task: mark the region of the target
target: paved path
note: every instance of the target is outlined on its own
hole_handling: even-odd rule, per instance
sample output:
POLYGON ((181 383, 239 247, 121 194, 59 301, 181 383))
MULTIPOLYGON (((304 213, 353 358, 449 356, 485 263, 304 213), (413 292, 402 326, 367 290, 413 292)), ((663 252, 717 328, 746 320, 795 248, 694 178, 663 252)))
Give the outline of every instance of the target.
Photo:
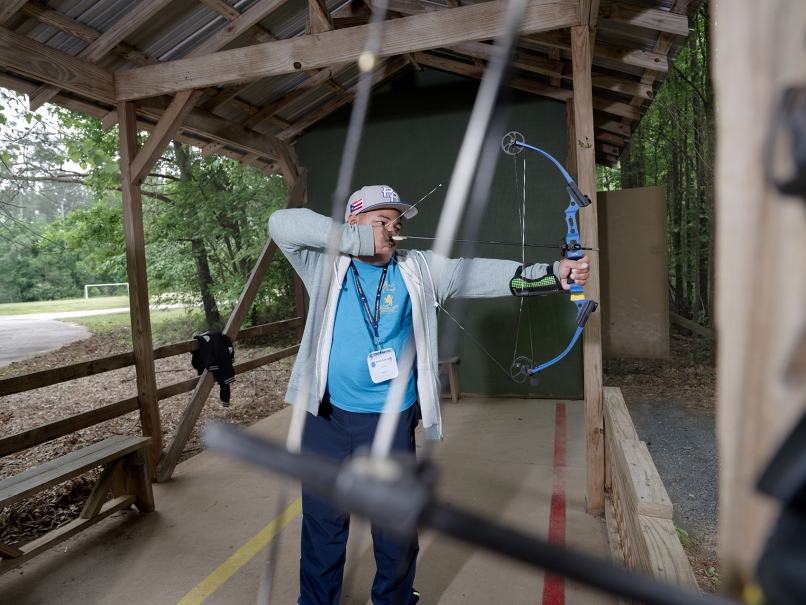
MULTIPOLYGON (((89 338, 92 333, 85 327, 54 320, 122 313, 129 313, 129 307, 100 310, 69 311, 8 316, 0 316, 0 367, 58 349, 66 344, 89 338)), ((151 309, 177 308, 187 306, 179 304, 161 305, 151 309)))
POLYGON ((25 360, 40 354, 55 350, 67 344, 91 337, 91 332, 85 327, 48 319, 32 319, 22 316, 0 317, 0 367, 6 366, 15 361, 25 360))

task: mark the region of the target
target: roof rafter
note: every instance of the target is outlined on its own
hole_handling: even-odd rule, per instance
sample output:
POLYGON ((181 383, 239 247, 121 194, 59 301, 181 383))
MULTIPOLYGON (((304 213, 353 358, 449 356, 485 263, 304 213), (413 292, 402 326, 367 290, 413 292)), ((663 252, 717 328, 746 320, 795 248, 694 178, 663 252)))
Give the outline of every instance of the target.
MULTIPOLYGON (((433 68, 464 76, 479 79, 484 75, 484 69, 478 66, 427 53, 415 53, 414 57, 418 62, 433 68)), ((573 97, 573 91, 567 88, 560 88, 516 76, 507 78, 504 82, 507 86, 559 101, 564 101, 573 97)), ((614 145, 624 145, 624 137, 613 134, 600 129, 600 134, 595 135, 597 139, 607 144, 609 150, 615 149, 614 145)), ((602 99, 594 99, 594 107, 597 101, 602 104, 610 103, 602 99)), ((629 112, 631 108, 622 102, 624 112, 629 112)))
POLYGON ((687 17, 683 14, 629 4, 615 0, 600 0, 600 19, 637 26, 686 37, 689 33, 689 26, 687 17))
MULTIPOLYGON (((277 138, 286 142, 292 142, 301 136, 304 132, 348 103, 352 101, 357 92, 358 86, 357 83, 342 94, 335 97, 310 113, 279 134, 277 138)), ((403 57, 395 57, 389 60, 374 73, 372 77, 371 86, 375 87, 391 77, 397 75, 410 65, 403 57)))
MULTIPOLYGON (((572 81, 572 67, 559 60, 547 59, 541 56, 515 51, 510 60, 510 65, 518 69, 557 78, 557 77, 572 81)), ((640 96, 646 98, 652 98, 653 92, 652 86, 621 78, 594 72, 592 76, 592 82, 594 87, 600 88, 634 96, 640 96)), ((452 46, 450 50, 472 57, 487 60, 491 59, 493 46, 480 42, 472 42, 452 46)), ((559 82, 553 85, 560 86, 559 82)))
MULTIPOLYGON (((115 74, 118 100, 128 100, 187 89, 258 78, 357 60, 363 51, 369 25, 317 34, 224 51, 205 57, 186 58, 163 64, 139 68, 115 74)), ((503 25, 501 17, 506 8, 505 0, 494 0, 477 5, 452 9, 449 14, 437 12, 392 20, 386 24, 378 56, 397 55, 464 42, 497 38, 503 25)), ((522 20, 522 31, 527 32, 546 31, 574 24, 579 18, 578 0, 532 0, 522 20)))
MULTIPOLYGON (((98 62, 129 35, 150 19, 172 0, 141 0, 141 2, 125 15, 87 47, 77 54, 77 58, 82 59, 90 63, 98 62)), ((29 104, 32 110, 39 108, 58 92, 58 87, 51 85, 44 85, 29 95, 29 104)))

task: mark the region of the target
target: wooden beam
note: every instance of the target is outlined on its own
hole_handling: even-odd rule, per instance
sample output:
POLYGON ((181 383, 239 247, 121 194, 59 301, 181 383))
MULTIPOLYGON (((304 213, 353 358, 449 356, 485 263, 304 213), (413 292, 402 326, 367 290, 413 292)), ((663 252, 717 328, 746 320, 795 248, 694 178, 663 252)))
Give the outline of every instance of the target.
POLYGON ((715 330, 700 325, 677 314, 670 312, 670 320, 675 323, 699 335, 714 341, 718 340, 717 339, 715 330))
POLYGON ((153 18, 153 17, 173 0, 141 0, 135 7, 103 33, 101 37, 93 44, 93 48, 82 58, 92 64, 102 59, 111 49, 153 18))
MULTIPOLYGON (((806 411, 804 384, 785 371, 796 358, 797 346, 804 328, 803 305, 806 286, 801 278, 791 279, 788 265, 803 267, 806 229, 802 198, 782 195, 769 182, 764 160, 773 123, 780 127, 781 158, 787 164, 796 157, 788 140, 792 122, 775 122, 781 95, 792 86, 803 87, 803 67, 806 63, 803 29, 806 18, 806 2, 793 2, 782 5, 770 0, 734 0, 728 4, 708 3, 713 36, 715 93, 718 103, 716 118, 719 137, 715 173, 716 205, 715 297, 717 329, 720 341, 717 350, 717 434, 720 451, 719 537, 720 591, 738 598, 757 582, 758 559, 781 512, 781 504, 755 489, 759 476, 783 440, 806 411), (786 263, 781 263, 780 250, 769 242, 797 242, 786 263), (781 284, 786 284, 787 295, 780 295, 781 284)), ((795 105, 791 120, 803 115, 795 105)), ((779 536, 781 540, 793 540, 793 534, 779 536)))
POLYGON ((617 0, 601 0, 600 5, 599 18, 605 21, 620 23, 661 31, 685 37, 689 36, 689 29, 688 20, 685 15, 675 14, 669 11, 624 3, 617 0))
POLYGON ((127 272, 129 278, 131 327, 141 425, 144 436, 151 437, 149 466, 152 477, 156 476, 155 462, 162 457, 162 436, 159 409, 156 394, 156 381, 149 306, 141 194, 139 185, 132 184, 131 165, 138 152, 135 106, 132 101, 118 104, 118 113, 120 117, 121 177, 124 217, 124 228, 126 244, 127 272))
MULTIPOLYGON (((337 96, 309 113, 279 134, 278 138, 287 142, 291 142, 300 136, 309 128, 353 100, 358 88, 357 83, 342 95, 337 96)), ((396 57, 387 62, 373 74, 371 86, 376 86, 385 80, 397 74, 402 70, 408 67, 408 63, 400 57, 396 57)))
MULTIPOLYGON (((585 246, 598 247, 598 234, 594 137, 589 27, 585 25, 571 27, 572 51, 572 61, 574 77, 574 120, 576 135, 576 147, 579 187, 591 200, 591 204, 580 212, 580 236, 585 246)), ((604 508, 604 463, 603 396, 601 334, 601 312, 590 315, 583 334, 584 386, 585 405, 586 461, 586 490, 587 506, 589 510, 599 510, 604 508)), ((593 253, 590 257, 590 275, 585 287, 586 295, 591 300, 600 301, 599 258, 593 253)))
POLYGON ((593 100, 593 108, 600 111, 617 115, 633 120, 640 120, 641 115, 639 107, 632 106, 622 102, 596 97, 593 100))
MULTIPOLYGON (((53 102, 68 109, 106 121, 106 125, 110 127, 118 123, 117 109, 111 111, 97 104, 61 93, 53 98, 53 102)), ((38 87, 29 81, 6 74, 0 73, 0 85, 23 94, 28 94, 38 87)), ((174 137, 178 141, 195 147, 202 148, 206 145, 210 135, 205 132, 200 132, 202 139, 189 132, 185 132, 174 137)), ((273 146, 269 152, 259 154, 270 158, 268 163, 261 160, 253 161, 251 165, 271 174, 276 171, 277 165, 273 163, 273 146)), ((216 143, 218 154, 239 161, 246 153, 223 148, 223 144, 216 143)), ((153 131, 155 124, 138 118, 137 129, 149 132, 153 131)), ((153 114, 146 114, 157 122, 163 110, 158 110, 153 114)), ((221 121, 222 127, 231 123, 216 116, 212 117, 221 121)), ((240 146, 236 143, 232 144, 236 147, 240 146)))
MULTIPOLYGON (((193 108, 186 117, 182 126, 184 131, 198 134, 205 137, 214 139, 219 142, 247 152, 257 153, 272 160, 276 159, 274 149, 265 135, 257 132, 198 108, 193 108)), ((154 119, 159 120, 172 101, 171 97, 163 96, 141 100, 137 102, 137 110, 139 114, 154 119)))
MULTIPOLYGON (((556 61, 561 61, 562 57, 562 53, 561 49, 554 47, 548 47, 548 53, 549 59, 556 61)), ((556 76, 551 76, 549 83, 553 86, 560 87, 562 83, 560 77, 556 76)))
MULTIPOLYGON (((120 100, 129 100, 192 88, 198 88, 289 73, 341 63, 355 62, 363 51, 369 25, 322 33, 316 36, 305 36, 221 52, 205 57, 192 57, 157 65, 115 73, 116 91, 120 100)), ((503 30, 502 17, 507 6, 505 0, 494 0, 477 5, 392 20, 385 25, 383 40, 378 53, 381 57, 396 55, 465 42, 497 38, 503 30)), ((522 31, 527 33, 551 30, 574 23, 579 17, 578 0, 532 0, 522 20, 522 31)))
MULTIPOLYGON (((96 63, 102 59, 125 38, 154 16, 160 10, 172 0, 142 0, 134 8, 121 18, 88 46, 78 53, 76 57, 90 63, 96 63)), ((59 90, 58 86, 48 85, 42 87, 29 96, 29 102, 32 110, 39 107, 51 99, 59 90)))
POLYGON ((260 110, 242 123, 242 127, 253 128, 263 121, 273 116, 294 101, 299 98, 318 87, 338 73, 350 66, 341 64, 343 65, 331 66, 321 70, 317 73, 260 110))
MULTIPOLYGON (((665 55, 641 50, 619 45, 597 41, 594 51, 594 57, 647 69, 652 69, 662 72, 668 72, 668 61, 665 55)), ((559 32, 545 32, 541 33, 528 35, 522 39, 526 42, 531 42, 543 46, 559 48, 563 50, 571 50, 570 36, 559 32)))
MULTIPOLYGON (((243 14, 224 0, 199 0, 204 4, 225 18, 229 21, 234 21, 243 14)), ((271 34, 256 23, 245 30, 249 34, 260 42, 267 42, 276 40, 271 34)))
POLYGON ((592 29, 596 28, 598 19, 600 4, 600 0, 580 0, 580 25, 587 25, 592 29))
MULTIPOLYGON (((454 60, 448 58, 427 53, 415 53, 415 59, 423 65, 464 76, 481 79, 484 73, 484 68, 473 64, 473 65, 454 60)), ((507 86, 563 102, 573 96, 573 90, 553 86, 518 76, 509 76, 504 79, 503 83, 507 86)))
POLYGON ((600 152, 608 156, 612 156, 617 158, 620 154, 620 149, 613 145, 596 139, 594 145, 595 152, 600 152))
POLYGON ((654 98, 654 92, 651 85, 599 73, 591 73, 593 87, 604 89, 632 96, 637 96, 646 99, 650 99, 654 98))
POLYGON ((618 147, 622 147, 624 145, 625 141, 624 137, 617 134, 612 133, 602 129, 595 128, 594 133, 597 140, 603 141, 609 143, 618 147))
POLYGON ((0 558, 7 559, 13 559, 24 555, 24 552, 20 550, 13 546, 8 545, 0 542, 0 558))
POLYGON ((293 190, 299 177, 299 170, 297 165, 293 158, 292 151, 286 143, 275 137, 270 138, 276 150, 281 171, 284 178, 289 187, 289 190, 293 190))
POLYGON ((139 185, 143 183, 146 177, 176 133, 185 118, 190 112, 203 91, 197 90, 190 90, 177 93, 146 142, 131 162, 130 175, 131 183, 139 185))
POLYGON ((246 82, 234 83, 223 88, 215 95, 210 98, 201 105, 202 109, 212 112, 219 107, 227 103, 256 83, 256 81, 246 82))
POLYGON ((625 124, 618 121, 608 119, 597 116, 594 116, 594 123, 595 127, 603 130, 627 137, 631 135, 629 124, 625 124))
MULTIPOLYGON (((666 32, 661 32, 653 49, 655 53, 662 55, 667 55, 676 36, 674 34, 666 32)), ((670 14, 686 17, 686 13, 692 0, 673 0, 672 5, 669 10, 670 14)), ((646 68, 640 82, 645 84, 652 85, 657 78, 658 74, 657 70, 650 68, 646 68)), ((639 95, 633 97, 630 104, 637 107, 641 107, 645 99, 639 95)), ((626 117, 621 121, 628 122, 626 117)))
MULTIPOLYGON (((274 10, 283 4, 287 0, 258 0, 258 2, 200 45, 189 54, 187 58, 200 57, 218 51, 241 35, 274 10)), ((223 82, 214 82, 213 85, 223 82)), ((177 63, 174 61, 169 64, 177 63)))
POLYGON ((2 0, 0 3, 0 25, 2 25, 18 12, 27 1, 28 0, 2 0))
POLYGON ((573 97, 566 100, 566 114, 567 136, 567 148, 566 169, 571 176, 576 180, 578 174, 576 144, 576 131, 574 121, 574 104, 573 97))
POLYGON ((131 397, 58 420, 37 426, 31 429, 0 438, 0 457, 7 456, 30 448, 77 431, 138 410, 138 397, 131 397))
POLYGON ((115 104, 114 83, 112 73, 63 52, 59 51, 25 36, 20 35, 7 29, 0 27, 0 65, 22 74, 47 83, 56 85, 86 97, 110 104, 115 104))
MULTIPOLYGON (((558 76, 572 81, 572 67, 560 61, 560 49, 553 47, 549 47, 549 51, 555 51, 556 59, 547 59, 537 55, 515 51, 510 58, 510 65, 515 68, 531 72, 549 76, 553 86, 560 87, 558 76)), ((593 85, 595 87, 626 94, 652 98, 653 91, 651 86, 622 78, 597 73, 592 75, 593 85)), ((449 50, 478 59, 489 60, 492 55, 493 45, 477 42, 453 45, 449 50)))
POLYGON ((78 518, 34 540, 26 544, 20 549, 24 553, 17 558, 0 560, 0 576, 51 548, 57 544, 64 541, 83 530, 101 521, 119 511, 129 508, 137 499, 132 495, 126 495, 106 502, 99 513, 91 519, 78 518))
POLYGON ((90 519, 96 516, 100 511, 108 495, 112 488, 112 482, 114 474, 120 469, 124 462, 124 458, 120 457, 104 465, 103 469, 98 479, 79 516, 82 519, 90 519))
MULTIPOLYGON (((157 466, 157 479, 161 482, 167 481, 171 476, 178 462, 212 388, 214 381, 212 373, 205 370, 199 379, 194 391, 177 427, 174 437, 157 466)), ((269 266, 277 250, 277 245, 269 238, 223 331, 232 339, 237 335, 262 283, 269 266)), ((306 174, 303 170, 295 186, 291 191, 284 208, 292 208, 300 206, 303 202, 306 186, 306 174)))
POLYGON ((310 24, 310 34, 314 35, 335 29, 333 18, 328 10, 324 0, 308 0, 310 24))

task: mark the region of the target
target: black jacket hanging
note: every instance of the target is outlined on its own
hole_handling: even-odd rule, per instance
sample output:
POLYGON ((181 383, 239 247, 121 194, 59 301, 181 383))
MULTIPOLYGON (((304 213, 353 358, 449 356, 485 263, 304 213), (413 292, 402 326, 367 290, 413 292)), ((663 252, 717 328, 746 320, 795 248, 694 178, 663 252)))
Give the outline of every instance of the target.
POLYGON ((234 349, 231 339, 225 334, 217 330, 210 330, 194 337, 199 343, 199 349, 192 352, 192 365, 200 376, 205 369, 212 372, 216 381, 220 386, 220 398, 224 407, 230 407, 230 383, 235 381, 234 362, 234 349))

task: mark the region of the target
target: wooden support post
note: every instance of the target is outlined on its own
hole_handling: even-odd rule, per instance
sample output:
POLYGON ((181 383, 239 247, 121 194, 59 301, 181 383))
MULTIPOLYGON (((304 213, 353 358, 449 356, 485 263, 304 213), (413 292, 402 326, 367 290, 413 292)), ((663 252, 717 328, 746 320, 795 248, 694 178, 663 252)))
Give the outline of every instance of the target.
MULTIPOLYGON (((213 374, 205 369, 180 420, 173 438, 157 466, 157 480, 162 483, 170 478, 176 466, 214 384, 213 374)), ((277 248, 271 237, 267 242, 224 329, 224 333, 234 340, 252 304, 277 248)), ((303 169, 299 174, 296 185, 291 191, 285 209, 301 206, 304 199, 306 186, 306 173, 303 169)))
POLYGON ((133 184, 141 185, 150 171, 174 136, 202 93, 201 89, 178 92, 171 102, 142 148, 132 160, 131 165, 130 177, 133 184))
POLYGON ((576 131, 574 123, 574 100, 573 97, 566 100, 567 137, 568 144, 567 149, 567 153, 566 170, 576 181, 578 172, 577 167, 577 156, 576 131))
MULTIPOLYGON (((571 27, 574 95, 574 123, 576 134, 575 148, 577 161, 578 183, 582 191, 590 197, 592 204, 580 212, 580 236, 585 246, 598 248, 598 235, 592 87, 591 74, 590 34, 588 25, 571 27)), ((601 337, 601 311, 591 314, 583 333, 584 383, 584 394, 586 406, 586 493, 588 510, 602 510, 604 505, 604 469, 603 396, 601 337)), ((595 254, 590 254, 590 276, 585 287, 588 299, 600 301, 599 257, 595 254)))
POLYGON ((120 120, 121 175, 128 281, 129 279, 131 327, 139 409, 143 435, 152 438, 149 452, 148 469, 152 478, 156 477, 156 462, 162 455, 161 425, 156 390, 156 382, 148 294, 142 207, 140 186, 131 182, 131 164, 138 151, 135 106, 133 102, 118 103, 118 112, 120 120))
MULTIPOLYGON (((781 196, 765 179, 765 161, 775 108, 785 87, 806 85, 804 32, 806 3, 771 0, 738 0, 710 4, 713 41, 716 95, 719 100, 716 174, 716 323, 719 339, 717 354, 717 433, 720 449, 720 588, 732 596, 739 596, 753 578, 759 556, 779 510, 779 504, 755 491, 755 483, 776 449, 803 412, 806 399, 806 374, 791 363, 797 359, 799 339, 806 325, 806 286, 801 278, 791 279, 791 266, 800 274, 806 259, 806 209, 802 198, 781 196), (783 258, 771 241, 797 243, 783 258)), ((794 122, 783 123, 774 166, 788 175, 793 149, 790 138, 794 122)))
POLYGON ((79 516, 84 519, 90 519, 96 516, 100 511, 107 498, 109 492, 112 488, 112 483, 115 474, 124 463, 124 458, 119 458, 106 464, 103 469, 85 505, 79 516))
POLYGON ((138 450, 126 456, 120 469, 112 477, 112 486, 113 496, 117 498, 126 495, 133 495, 135 499, 134 504, 140 512, 151 512, 155 510, 155 504, 151 482, 145 468, 146 461, 142 450, 138 450))

